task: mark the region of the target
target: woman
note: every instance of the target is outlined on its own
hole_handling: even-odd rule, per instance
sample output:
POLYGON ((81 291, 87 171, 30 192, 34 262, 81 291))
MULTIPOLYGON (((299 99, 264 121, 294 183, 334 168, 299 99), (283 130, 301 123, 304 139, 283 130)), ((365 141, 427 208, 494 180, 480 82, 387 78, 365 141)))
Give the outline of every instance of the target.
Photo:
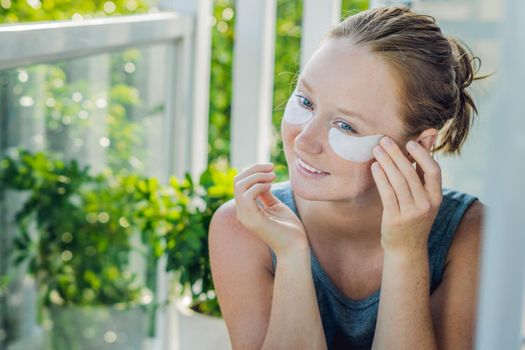
POLYGON ((475 196, 442 187, 440 166, 428 152, 459 153, 477 107, 466 90, 474 78, 473 59, 457 41, 444 37, 432 17, 415 14, 407 8, 385 7, 365 11, 348 18, 332 29, 300 75, 297 85, 286 107, 281 128, 290 181, 276 184, 272 164, 256 164, 239 173, 235 180, 235 199, 223 205, 214 215, 209 232, 210 259, 217 295, 234 349, 472 349, 475 326, 476 294, 483 205, 475 196))

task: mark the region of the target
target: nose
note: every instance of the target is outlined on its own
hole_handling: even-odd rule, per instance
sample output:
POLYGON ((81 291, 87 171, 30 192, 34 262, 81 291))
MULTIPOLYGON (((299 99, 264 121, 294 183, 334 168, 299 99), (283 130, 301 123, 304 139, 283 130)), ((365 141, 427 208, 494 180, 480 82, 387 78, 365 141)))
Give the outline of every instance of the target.
POLYGON ((296 136, 295 141, 296 147, 300 150, 306 153, 313 154, 320 154, 323 148, 322 139, 323 133, 324 131, 322 126, 317 120, 315 114, 308 122, 304 124, 302 129, 300 133, 296 136))

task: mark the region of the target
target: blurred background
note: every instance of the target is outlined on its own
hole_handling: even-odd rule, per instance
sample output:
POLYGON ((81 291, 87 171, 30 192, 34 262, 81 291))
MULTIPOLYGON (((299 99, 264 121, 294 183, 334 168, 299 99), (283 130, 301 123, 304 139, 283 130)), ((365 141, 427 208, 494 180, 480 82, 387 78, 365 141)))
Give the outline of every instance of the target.
POLYGON ((374 6, 404 5, 435 18, 445 34, 460 38, 482 60, 479 74, 496 73, 491 77, 474 83, 471 88, 479 112, 459 157, 436 156, 443 169, 443 185, 472 194, 494 209, 486 228, 481 310, 477 348, 517 349, 522 346, 523 284, 525 274, 521 248, 525 242, 518 228, 524 226, 518 181, 524 176, 522 166, 506 172, 524 154, 519 115, 518 77, 525 78, 519 59, 525 51, 518 34, 524 32, 525 9, 521 1, 471 0, 267 0, 116 0, 110 1, 0 0, 0 265, 0 349, 228 349, 230 345, 214 291, 208 259, 207 230, 214 211, 233 196, 233 178, 238 170, 256 162, 273 161, 280 181, 288 179, 279 126, 285 103, 293 89, 294 78, 310 57, 328 28, 347 16, 374 6), (509 146, 521 153, 504 158, 509 146))

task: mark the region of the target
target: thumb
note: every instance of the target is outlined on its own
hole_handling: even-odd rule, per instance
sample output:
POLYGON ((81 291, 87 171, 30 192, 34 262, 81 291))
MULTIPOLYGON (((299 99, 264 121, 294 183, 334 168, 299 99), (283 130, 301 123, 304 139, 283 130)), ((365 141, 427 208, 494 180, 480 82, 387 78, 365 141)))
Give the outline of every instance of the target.
POLYGON ((262 203, 263 203, 265 207, 270 207, 279 204, 280 202, 273 194, 271 191, 271 188, 266 191, 260 194, 259 197, 262 203))

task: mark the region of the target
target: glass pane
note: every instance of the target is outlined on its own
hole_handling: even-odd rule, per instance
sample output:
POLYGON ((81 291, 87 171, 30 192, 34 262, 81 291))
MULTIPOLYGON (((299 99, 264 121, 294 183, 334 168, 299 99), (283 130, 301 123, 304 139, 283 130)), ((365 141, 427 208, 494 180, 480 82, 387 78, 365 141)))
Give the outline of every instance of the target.
MULTIPOLYGON (((20 147, 32 152, 43 151, 46 158, 62 160, 77 160, 80 168, 89 165, 91 174, 110 173, 119 176, 134 174, 158 178, 163 182, 167 177, 167 151, 169 122, 165 112, 167 78, 166 68, 171 46, 159 44, 47 64, 41 64, 0 71, 0 158, 6 155, 16 158, 20 147)), ((21 223, 14 220, 31 194, 0 190, 0 253, 1 267, 0 293, 4 288, 1 313, 0 337, 16 348, 36 348, 47 341, 49 348, 82 348, 82 340, 100 349, 111 345, 112 349, 136 348, 146 334, 146 315, 140 305, 125 311, 119 309, 118 302, 150 303, 152 295, 143 295, 144 291, 154 294, 154 287, 137 290, 137 286, 156 284, 146 270, 142 255, 133 250, 143 244, 138 232, 126 237, 125 203, 103 203, 111 200, 111 196, 91 199, 94 212, 80 218, 70 218, 100 224, 98 232, 66 230, 68 219, 46 230, 50 256, 56 257, 56 264, 49 258, 49 269, 37 280, 24 276, 26 270, 36 263, 25 261, 19 266, 13 260, 20 252, 30 253, 31 245, 20 248, 21 223), (61 304, 81 304, 94 299, 93 304, 116 304, 116 308, 70 309, 59 310, 48 307, 45 312, 36 307, 38 298, 61 304), (93 256, 91 266, 75 265, 76 256, 84 256, 80 261, 90 261, 86 256, 93 256), (80 323, 87 311, 95 322, 90 327, 80 323), (114 214, 122 215, 114 228, 109 218, 114 214), (108 233, 107 239, 99 239, 102 233, 108 233), (84 329, 78 337, 71 336, 84 329)), ((81 173, 75 173, 71 178, 63 177, 64 186, 55 188, 58 196, 72 183, 88 186, 80 182, 81 173)), ((41 233, 35 235, 35 227, 27 227, 28 243, 35 239, 44 239, 41 233)), ((35 158, 30 169, 35 172, 39 165, 57 164, 35 158)), ((56 201, 62 205, 79 205, 73 195, 69 202, 56 201)), ((75 213, 57 204, 56 210, 75 213)), ((30 189, 40 185, 34 182, 30 189)))
POLYGON ((166 156, 162 146, 163 138, 161 132, 167 124, 163 114, 165 93, 165 65, 167 50, 165 46, 160 45, 141 49, 135 48, 114 54, 106 54, 47 65, 35 65, 1 72, 3 105, 1 139, 3 152, 12 152, 15 147, 51 152, 65 159, 75 158, 95 171, 108 167, 117 172, 133 171, 146 175, 162 175, 163 171, 161 157, 166 156))

